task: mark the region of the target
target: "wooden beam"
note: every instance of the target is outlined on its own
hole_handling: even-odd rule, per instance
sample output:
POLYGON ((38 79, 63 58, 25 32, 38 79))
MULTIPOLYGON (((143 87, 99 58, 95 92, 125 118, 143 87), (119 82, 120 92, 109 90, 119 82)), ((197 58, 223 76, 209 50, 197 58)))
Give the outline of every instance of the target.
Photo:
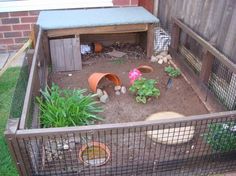
POLYGON ((181 28, 181 30, 188 34, 191 38, 195 39, 203 48, 207 50, 219 60, 232 71, 235 73, 236 71, 236 64, 235 64, 231 61, 224 55, 214 47, 208 42, 200 36, 190 28, 182 22, 176 18, 172 18, 173 22, 181 28))
POLYGON ((177 24, 173 23, 171 35, 171 48, 175 50, 176 51, 177 51, 179 43, 180 37, 180 29, 177 24))
POLYGON ((40 27, 39 32, 37 38, 34 55, 33 58, 32 64, 28 81, 26 92, 25 96, 24 103, 20 120, 19 129, 24 129, 26 124, 27 117, 29 112, 30 104, 31 104, 32 94, 33 90, 36 85, 34 84, 35 80, 37 83, 37 77, 36 77, 38 74, 36 72, 38 62, 37 57, 38 59, 38 54, 39 48, 41 44, 41 41, 42 31, 40 27))
POLYGON ((210 76, 210 75, 212 71, 212 67, 214 59, 214 56, 208 51, 206 51, 203 56, 202 63, 202 65, 200 75, 200 79, 203 83, 208 84, 208 83, 210 76))
POLYGON ((147 51, 147 57, 150 58, 151 58, 152 54, 153 54, 154 44, 154 26, 153 24, 149 24, 148 26, 147 37, 147 45, 146 43, 147 47, 146 49, 147 51))
POLYGON ((48 30, 47 33, 48 37, 57 37, 74 35, 87 34, 99 34, 118 33, 123 33, 134 32, 138 32, 147 31, 148 29, 148 24, 134 24, 130 25, 117 25, 109 26, 85 27, 69 29, 62 29, 48 30))

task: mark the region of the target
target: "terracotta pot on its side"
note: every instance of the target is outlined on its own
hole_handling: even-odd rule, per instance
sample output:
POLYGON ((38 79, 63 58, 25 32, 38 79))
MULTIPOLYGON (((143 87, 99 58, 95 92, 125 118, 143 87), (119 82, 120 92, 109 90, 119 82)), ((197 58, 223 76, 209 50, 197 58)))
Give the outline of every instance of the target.
POLYGON ((92 91, 96 93, 97 87, 101 79, 105 77, 106 78, 111 81, 117 86, 117 85, 121 85, 121 81, 119 77, 116 75, 112 73, 93 73, 88 79, 89 86, 92 91))
POLYGON ((103 47, 101 43, 95 42, 93 44, 95 54, 96 53, 100 53, 102 51, 103 47))
POLYGON ((146 65, 142 65, 136 68, 142 73, 149 73, 153 72, 153 68, 150 66, 146 65))

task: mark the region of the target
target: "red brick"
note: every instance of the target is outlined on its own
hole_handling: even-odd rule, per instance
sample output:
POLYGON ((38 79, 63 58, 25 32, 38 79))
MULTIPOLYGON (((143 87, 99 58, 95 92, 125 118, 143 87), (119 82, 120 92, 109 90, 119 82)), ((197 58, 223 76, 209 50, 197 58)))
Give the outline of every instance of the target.
POLYGON ((9 17, 9 13, 5 12, 4 13, 0 13, 0 18, 7 17, 9 17))
POLYGON ((7 38, 17 37, 21 37, 22 35, 22 33, 20 32, 4 32, 4 37, 7 38))
POLYGON ((8 51, 14 51, 20 49, 20 46, 21 48, 22 44, 17 44, 19 45, 13 44, 15 45, 8 45, 8 49, 7 47, 8 51))
POLYGON ((123 6, 124 5, 125 6, 130 4, 130 0, 113 0, 113 5, 119 5, 123 6))
POLYGON ((0 33, 0 38, 3 38, 3 33, 0 33))
POLYGON ((24 12, 11 12, 10 15, 11 17, 22 16, 28 16, 28 12, 26 11, 24 12))
POLYGON ((37 19, 37 17, 22 17, 21 20, 22 23, 36 23, 37 19))
POLYGON ((131 5, 138 5, 138 1, 140 0, 131 0, 131 5))
POLYGON ((3 18, 1 19, 2 23, 3 24, 14 24, 19 23, 19 18, 3 18))
POLYGON ((31 31, 23 31, 23 36, 26 37, 30 36, 31 31))
POLYGON ((13 25, 13 30, 30 30, 30 24, 19 24, 17 25, 13 25))
POLYGON ((10 25, 6 25, 4 26, 0 26, 0 31, 11 31, 11 26, 10 25))
POLYGON ((13 39, 1 39, 0 42, 0 44, 14 44, 14 43, 13 39))
POLYGON ((28 38, 15 38, 14 41, 15 39, 15 43, 23 43, 27 42, 28 38))
POLYGON ((41 11, 29 11, 29 15, 38 16, 40 12, 41 11))

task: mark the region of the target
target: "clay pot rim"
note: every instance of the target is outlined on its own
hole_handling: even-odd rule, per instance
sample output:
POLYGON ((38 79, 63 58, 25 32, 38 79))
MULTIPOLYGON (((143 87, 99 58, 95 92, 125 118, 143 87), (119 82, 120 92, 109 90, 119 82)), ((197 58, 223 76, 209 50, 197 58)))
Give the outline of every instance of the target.
POLYGON ((91 142, 84 145, 82 147, 79 151, 79 156, 80 162, 81 160, 84 164, 97 167, 100 166, 104 165, 105 164, 109 161, 111 154, 110 150, 104 143, 93 141, 95 142, 91 142), (84 161, 82 155, 83 157, 83 153, 86 149, 87 148, 92 146, 99 147, 106 152, 107 155, 105 156, 107 156, 105 161, 99 164, 93 165, 89 164, 88 162, 84 161))
POLYGON ((92 91, 96 93, 97 89, 97 87, 99 83, 102 79, 102 78, 112 76, 110 77, 114 77, 114 80, 109 79, 111 80, 109 81, 112 81, 117 87, 117 85, 121 85, 121 81, 119 77, 118 75, 117 77, 117 75, 113 73, 108 73, 110 72, 106 73, 97 72, 93 73, 89 76, 88 80, 89 86, 92 91), (95 75, 97 75, 98 79, 97 77, 96 81, 92 81, 95 75))
POLYGON ((140 66, 136 68, 142 73, 149 73, 153 72, 153 68, 151 66, 145 65, 140 65, 140 66), (142 71, 142 69, 143 69, 143 70, 142 71), (145 70, 145 71, 144 72, 144 70, 145 70))

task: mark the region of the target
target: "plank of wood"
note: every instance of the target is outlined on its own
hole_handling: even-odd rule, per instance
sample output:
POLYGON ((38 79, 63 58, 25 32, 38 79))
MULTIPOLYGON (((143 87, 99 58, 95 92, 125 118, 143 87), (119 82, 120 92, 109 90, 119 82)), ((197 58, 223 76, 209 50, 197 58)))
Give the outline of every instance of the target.
POLYGON ((204 82, 205 84, 209 84, 208 83, 210 76, 210 75, 212 71, 212 67, 214 59, 214 56, 208 51, 206 51, 203 56, 202 63, 202 65, 200 75, 200 80, 204 82))
POLYGON ((66 29, 48 30, 47 33, 48 37, 56 37, 73 35, 88 34, 98 34, 117 33, 123 33, 134 32, 138 32, 147 31, 148 29, 148 24, 134 24, 130 25, 119 25, 95 27, 78 28, 70 29, 66 29))
POLYGON ((65 57, 64 48, 64 44, 63 39, 58 39, 54 40, 50 40, 51 57, 52 63, 52 70, 55 72, 62 71, 66 71, 65 57))
POLYGON ((80 36, 76 36, 72 41, 72 47, 73 45, 72 49, 73 47, 73 53, 72 51, 74 58, 73 56, 74 60, 74 70, 82 70, 82 61, 81 57, 80 42, 80 36))
MULTIPOLYGON (((36 75, 39 75, 36 73, 37 65, 37 61, 39 48, 41 44, 42 29, 40 27, 39 32, 37 38, 37 40, 35 48, 35 52, 33 57, 33 61, 32 64, 28 81, 26 92, 25 96, 24 103, 20 120, 19 129, 24 129, 26 124, 27 116, 28 118, 29 109, 31 104, 33 88, 37 90, 35 82, 36 75)), ((37 80, 36 83, 38 82, 37 80)))
POLYGON ((177 51, 179 43, 180 37, 180 30, 179 26, 176 25, 178 24, 173 23, 173 25, 171 35, 171 47, 177 51))
POLYGON ((152 54, 153 56, 154 44, 154 26, 153 24, 149 24, 148 26, 147 37, 147 49, 146 47, 147 51, 147 57, 150 58, 151 58, 152 54))
POLYGON ((74 38, 69 38, 61 40, 63 41, 64 52, 64 56, 65 70, 63 71, 71 71, 75 70, 74 56, 73 51, 72 40, 73 42, 74 38))

